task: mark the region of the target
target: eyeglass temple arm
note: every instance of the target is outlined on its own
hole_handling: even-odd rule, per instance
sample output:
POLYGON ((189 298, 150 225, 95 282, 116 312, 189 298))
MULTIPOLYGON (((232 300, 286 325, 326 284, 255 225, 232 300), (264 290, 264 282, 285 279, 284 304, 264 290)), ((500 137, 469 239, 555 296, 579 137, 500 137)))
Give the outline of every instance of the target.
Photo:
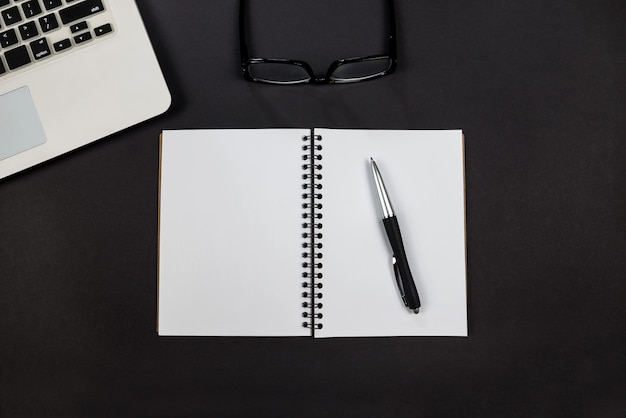
POLYGON ((396 21, 394 1, 392 0, 387 0, 388 5, 389 27, 389 38, 388 43, 390 57, 394 60, 394 66, 397 58, 396 21))
POLYGON ((246 6, 246 0, 240 0, 239 15, 239 25, 240 47, 240 53, 241 61, 242 65, 246 63, 249 57, 248 51, 247 40, 246 41, 247 35, 245 27, 246 20, 245 15, 247 7, 246 6))

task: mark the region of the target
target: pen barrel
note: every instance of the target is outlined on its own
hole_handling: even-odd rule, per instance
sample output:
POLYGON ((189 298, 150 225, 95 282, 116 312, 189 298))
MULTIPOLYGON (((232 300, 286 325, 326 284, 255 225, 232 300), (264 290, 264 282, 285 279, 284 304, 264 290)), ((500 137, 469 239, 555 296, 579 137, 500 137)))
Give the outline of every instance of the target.
POLYGON ((397 217, 393 216, 388 218, 383 219, 383 223, 396 260, 396 267, 400 276, 400 280, 403 288, 405 300, 408 308, 413 309, 419 308, 421 304, 408 262, 401 235, 397 217))

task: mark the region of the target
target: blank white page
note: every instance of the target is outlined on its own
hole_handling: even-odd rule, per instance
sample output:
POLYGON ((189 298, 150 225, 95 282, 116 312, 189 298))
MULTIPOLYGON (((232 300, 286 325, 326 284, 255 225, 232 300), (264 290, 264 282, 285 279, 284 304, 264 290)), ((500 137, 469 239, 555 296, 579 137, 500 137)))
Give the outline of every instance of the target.
POLYGON ((302 326, 302 246, 302 199, 302 135, 310 135, 310 130, 274 129, 252 130, 188 130, 163 132, 161 154, 158 334, 163 335, 252 336, 307 336, 311 332, 302 326))
POLYGON ((316 330, 316 337, 357 336, 467 336, 464 170, 463 136, 461 131, 392 131, 315 129, 315 135, 322 135, 323 175, 323 267, 322 330, 316 330), (402 304, 393 274, 391 249, 384 230, 370 167, 370 156, 376 161, 387 187, 400 227, 410 266, 422 304, 420 313, 415 315, 402 304))

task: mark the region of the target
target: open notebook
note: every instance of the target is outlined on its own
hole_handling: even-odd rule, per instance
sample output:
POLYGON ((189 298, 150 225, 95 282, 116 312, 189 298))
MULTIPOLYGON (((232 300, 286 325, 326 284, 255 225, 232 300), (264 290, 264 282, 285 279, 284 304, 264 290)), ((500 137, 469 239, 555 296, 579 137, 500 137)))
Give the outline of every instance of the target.
POLYGON ((372 336, 467 336, 464 176, 464 139, 461 131, 353 130, 317 129, 256 129, 163 131, 161 148, 158 335, 231 336, 300 336, 331 337, 372 336), (384 176, 402 231, 405 247, 422 304, 420 314, 414 315, 402 304, 394 277, 389 244, 384 230, 370 167, 370 157, 374 157, 384 176))

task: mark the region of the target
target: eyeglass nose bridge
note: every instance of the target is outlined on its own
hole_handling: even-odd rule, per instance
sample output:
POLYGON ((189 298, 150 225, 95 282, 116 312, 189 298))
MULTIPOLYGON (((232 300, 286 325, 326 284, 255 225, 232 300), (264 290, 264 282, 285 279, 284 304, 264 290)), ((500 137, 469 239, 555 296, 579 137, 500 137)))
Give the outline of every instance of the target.
POLYGON ((308 74, 310 78, 309 78, 308 82, 314 84, 324 84, 327 82, 328 72, 322 76, 318 77, 313 69, 310 64, 305 61, 295 60, 293 63, 302 67, 308 74))

